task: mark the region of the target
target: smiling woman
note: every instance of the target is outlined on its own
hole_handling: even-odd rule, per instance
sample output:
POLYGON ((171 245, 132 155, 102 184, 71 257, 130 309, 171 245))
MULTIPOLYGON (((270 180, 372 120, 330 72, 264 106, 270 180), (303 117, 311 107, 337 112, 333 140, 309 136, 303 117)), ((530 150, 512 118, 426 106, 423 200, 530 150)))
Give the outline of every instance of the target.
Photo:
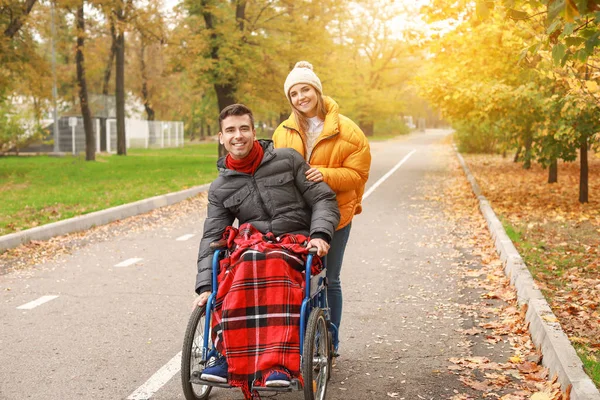
POLYGON ((364 188, 369 175, 371 157, 369 144, 361 129, 350 119, 340 114, 338 105, 332 98, 324 96, 321 81, 314 72, 311 64, 305 61, 299 61, 286 78, 284 90, 292 109, 292 115, 278 127, 273 136, 275 147, 286 147, 293 148, 303 156, 310 166, 305 175, 308 181, 327 183, 335 193, 341 215, 340 222, 331 241, 331 248, 325 259, 327 267, 327 278, 329 282, 328 301, 331 311, 331 323, 339 330, 342 311, 342 295, 340 275, 346 244, 348 240, 353 216, 361 213, 364 188))

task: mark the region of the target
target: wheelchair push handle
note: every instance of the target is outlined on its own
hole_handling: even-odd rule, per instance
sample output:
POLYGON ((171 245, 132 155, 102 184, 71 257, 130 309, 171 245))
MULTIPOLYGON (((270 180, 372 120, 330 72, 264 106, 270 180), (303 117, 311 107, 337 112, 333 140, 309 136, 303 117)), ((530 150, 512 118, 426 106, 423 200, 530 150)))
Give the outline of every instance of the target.
MULTIPOLYGON (((214 242, 211 242, 209 246, 211 250, 224 250, 228 248, 228 244, 227 240, 222 239, 214 242)), ((312 248, 308 249, 308 253, 312 255, 317 255, 318 251, 319 250, 315 247, 310 247, 312 248)))

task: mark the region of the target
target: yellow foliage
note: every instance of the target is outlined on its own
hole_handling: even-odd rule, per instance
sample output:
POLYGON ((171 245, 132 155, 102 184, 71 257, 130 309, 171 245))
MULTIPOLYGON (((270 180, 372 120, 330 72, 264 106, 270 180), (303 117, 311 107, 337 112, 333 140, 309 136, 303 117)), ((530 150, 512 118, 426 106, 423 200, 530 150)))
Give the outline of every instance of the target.
POLYGON ((590 93, 594 93, 598 92, 600 88, 597 82, 595 81, 586 81, 585 84, 587 89, 590 93))

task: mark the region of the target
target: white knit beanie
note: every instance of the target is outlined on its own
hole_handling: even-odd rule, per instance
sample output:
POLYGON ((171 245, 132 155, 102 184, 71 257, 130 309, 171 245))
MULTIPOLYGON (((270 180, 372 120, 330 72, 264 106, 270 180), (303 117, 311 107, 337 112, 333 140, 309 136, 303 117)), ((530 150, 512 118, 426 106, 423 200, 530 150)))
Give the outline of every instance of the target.
POLYGON ((322 94, 323 92, 321 82, 317 75, 313 72, 313 66, 309 62, 305 61, 298 61, 287 77, 284 84, 284 89, 286 97, 291 101, 289 96, 289 92, 292 86, 301 83, 310 84, 322 94))

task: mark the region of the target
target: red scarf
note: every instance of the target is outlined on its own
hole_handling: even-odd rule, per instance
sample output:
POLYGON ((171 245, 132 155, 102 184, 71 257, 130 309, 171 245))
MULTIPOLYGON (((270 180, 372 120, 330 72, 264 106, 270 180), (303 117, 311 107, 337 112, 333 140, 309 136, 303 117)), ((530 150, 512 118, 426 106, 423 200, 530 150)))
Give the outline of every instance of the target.
POLYGON ((236 170, 236 171, 253 175, 256 170, 260 164, 262 160, 264 152, 263 148, 258 141, 254 141, 253 147, 250 152, 245 158, 238 160, 232 158, 230 154, 226 155, 225 164, 228 169, 236 170))

